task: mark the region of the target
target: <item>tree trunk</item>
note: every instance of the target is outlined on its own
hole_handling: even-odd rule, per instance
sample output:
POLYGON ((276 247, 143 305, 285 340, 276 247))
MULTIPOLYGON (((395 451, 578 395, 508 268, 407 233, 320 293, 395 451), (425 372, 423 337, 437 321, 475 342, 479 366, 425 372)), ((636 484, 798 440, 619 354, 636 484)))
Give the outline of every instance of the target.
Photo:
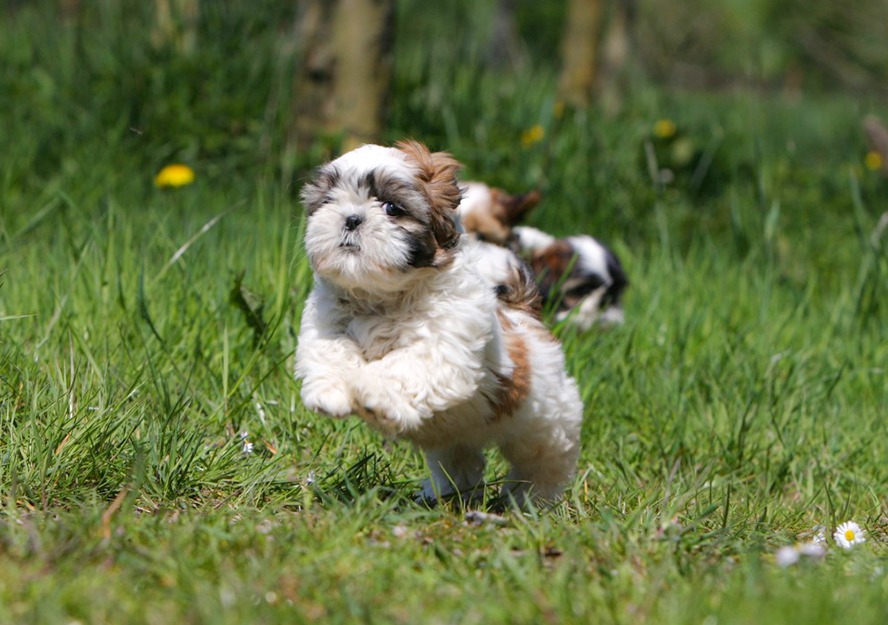
POLYGON ((70 24, 75 24, 78 20, 81 12, 82 6, 81 0, 61 0, 59 5, 63 22, 70 24))
POLYGON ((152 33, 152 42, 156 48, 172 47, 184 55, 190 55, 195 52, 197 44, 197 26, 199 14, 199 0, 155 0, 155 13, 156 19, 154 29, 152 33))
POLYGON ((562 54, 563 62, 559 86, 559 94, 562 101, 570 106, 583 107, 590 103, 596 76, 598 46, 602 17, 602 0, 569 0, 567 15, 562 43, 562 54))
POLYGON ((490 36, 487 45, 487 60, 491 67, 516 69, 526 64, 527 59, 518 28, 518 24, 515 14, 516 0, 497 0, 491 23, 490 36))
POLYGON ((391 76, 391 47, 393 36, 393 2, 389 0, 339 0, 334 25, 334 41, 338 63, 334 84, 335 104, 337 117, 336 122, 343 132, 343 150, 347 151, 364 143, 378 140, 382 130, 391 76))
POLYGON ((616 114, 622 106, 624 94, 627 87, 626 67, 631 53, 632 39, 632 34, 635 12, 635 0, 616 0, 606 31, 602 44, 602 56, 597 88, 603 108, 609 114, 616 114))
POLYGON ((300 42, 300 63, 294 81, 294 102, 289 141, 290 149, 302 153, 314 147, 319 138, 338 136, 341 140, 341 150, 346 151, 364 143, 378 140, 382 131, 386 102, 391 76, 390 50, 393 38, 393 0, 302 0, 296 36, 300 42))
POLYGON ((318 139, 326 130, 334 117, 333 84, 335 57, 332 41, 332 28, 334 3, 328 0, 301 0, 294 36, 297 46, 298 65, 294 76, 291 121, 289 125, 288 152, 301 154, 309 151, 318 139))

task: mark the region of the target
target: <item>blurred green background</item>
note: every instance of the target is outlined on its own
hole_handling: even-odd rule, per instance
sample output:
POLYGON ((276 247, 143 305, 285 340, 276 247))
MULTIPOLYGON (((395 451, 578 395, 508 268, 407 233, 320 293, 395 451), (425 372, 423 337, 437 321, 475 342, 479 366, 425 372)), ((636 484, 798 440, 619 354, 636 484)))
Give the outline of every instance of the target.
MULTIPOLYGON (((248 174, 274 175, 311 166, 337 150, 336 137, 319 137, 313 153, 285 154, 294 93, 292 78, 300 63, 296 25, 301 2, 204 0, 192 25, 195 41, 186 54, 174 43, 156 41, 156 3, 107 0, 7 0, 3 14, 2 75, 5 159, 16 164, 7 183, 26 192, 60 175, 89 176, 90 162, 110 152, 135 171, 149 171, 172 159, 194 163, 206 175, 248 174)), ((861 137, 848 112, 879 111, 888 90, 888 42, 882 30, 888 19, 888 4, 875 0, 851 3, 749 0, 717 0, 704 4, 683 0, 667 4, 644 0, 633 4, 621 107, 600 125, 638 121, 637 133, 623 135, 624 146, 605 146, 627 152, 658 116, 670 116, 693 131, 713 133, 715 127, 750 137, 755 129, 734 127, 707 98, 747 95, 749 107, 760 101, 783 103, 784 116, 759 122, 785 128, 786 134, 805 129, 808 141, 794 146, 799 156, 837 163, 861 159, 848 151, 850 137, 861 137), (800 100, 841 96, 847 127, 795 119, 800 100)), ((504 149, 519 151, 521 132, 537 123, 551 125, 567 2, 506 2, 514 22, 506 51, 496 33, 498 3, 459 1, 433 4, 403 0, 394 3, 393 70, 382 141, 409 135, 459 152, 475 176, 495 170, 504 149)), ((605 36, 617 2, 602 2, 601 39, 605 36)), ((597 116, 601 107, 594 96, 588 115, 597 116)), ((517 171, 516 181, 526 179, 528 171, 517 171)), ((753 152, 740 135, 740 148, 753 152)))
MULTIPOLYGON (((409 136, 454 153, 466 166, 466 174, 517 192, 538 187, 547 199, 530 221, 561 235, 582 230, 638 247, 662 235, 663 222, 653 218, 654 201, 663 200, 682 250, 701 233, 728 237, 741 253, 750 246, 747 229, 780 202, 780 216, 798 229, 798 241, 780 243, 789 276, 802 277, 808 265, 835 261, 818 253, 834 236, 854 233, 847 176, 854 175, 868 206, 881 207, 885 193, 879 164, 864 160, 870 147, 860 124, 866 115, 884 111, 888 73, 888 41, 879 30, 888 22, 888 3, 872 0, 840 5, 826 0, 675 2, 600 2, 597 81, 586 106, 566 104, 559 91, 568 3, 524 0, 436 3, 401 0, 393 3, 389 80, 381 126, 373 139, 386 143, 409 136), (618 71, 607 73, 607 48, 620 12, 629 18, 622 31, 624 53, 618 71), (658 133, 658 121, 673 125, 668 137, 658 133), (750 197, 758 208, 751 212, 740 198, 750 197), (831 226, 813 230, 811 222, 826 220, 831 226)), ((139 194, 124 210, 152 200, 154 174, 169 162, 184 162, 197 171, 197 183, 244 194, 261 179, 294 199, 306 172, 343 149, 343 133, 323 127, 296 149, 291 135, 304 94, 296 78, 306 62, 298 24, 310 2, 172 0, 198 9, 188 22, 175 22, 166 38, 158 36, 158 7, 171 2, 35 0, 6 3, 0 39, 3 146, 0 205, 7 234, 19 230, 63 188, 73 198, 139 194)))

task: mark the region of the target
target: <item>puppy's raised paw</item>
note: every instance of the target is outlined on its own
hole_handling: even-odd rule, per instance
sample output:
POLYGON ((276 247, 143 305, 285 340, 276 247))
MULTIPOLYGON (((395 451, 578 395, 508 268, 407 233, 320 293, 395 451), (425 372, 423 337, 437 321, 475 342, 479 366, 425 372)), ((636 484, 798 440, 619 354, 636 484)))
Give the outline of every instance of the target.
POLYGON ((351 395, 344 384, 339 384, 329 381, 312 381, 306 380, 303 384, 301 395, 304 406, 310 410, 321 413, 334 418, 343 418, 353 413, 351 395))
POLYGON ((396 421, 383 412, 379 411, 368 406, 358 406, 355 412, 369 425, 378 431, 389 437, 395 437, 400 431, 397 421, 396 421))
POLYGON ((431 415, 425 415, 411 404, 400 389, 387 386, 384 380, 368 380, 363 378, 353 381, 353 389, 359 414, 364 419, 371 425, 385 433, 391 435, 407 432, 418 427, 423 420, 431 415))

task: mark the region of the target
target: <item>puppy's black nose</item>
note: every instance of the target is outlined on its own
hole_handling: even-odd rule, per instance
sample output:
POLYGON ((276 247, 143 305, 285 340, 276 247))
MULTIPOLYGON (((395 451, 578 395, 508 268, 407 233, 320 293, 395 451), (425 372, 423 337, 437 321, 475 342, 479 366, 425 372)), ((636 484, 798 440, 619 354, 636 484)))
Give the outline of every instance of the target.
POLYGON ((363 222, 363 218, 355 214, 352 214, 345 219, 345 228, 350 231, 354 230, 363 222))

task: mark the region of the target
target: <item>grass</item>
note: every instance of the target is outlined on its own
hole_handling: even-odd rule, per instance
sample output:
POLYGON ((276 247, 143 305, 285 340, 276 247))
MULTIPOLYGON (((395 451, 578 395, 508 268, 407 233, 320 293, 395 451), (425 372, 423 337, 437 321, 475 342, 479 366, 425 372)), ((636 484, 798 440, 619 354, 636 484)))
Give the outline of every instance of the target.
MULTIPOLYGON (((725 623, 884 623, 888 613, 885 407, 888 403, 888 235, 877 236, 888 184, 863 168, 859 119, 878 104, 835 95, 792 101, 776 95, 673 93, 640 82, 622 113, 609 118, 594 110, 557 112, 552 96, 555 67, 543 61, 512 74, 483 69, 479 44, 485 14, 480 10, 453 46, 459 63, 441 63, 445 22, 405 2, 399 10, 400 53, 388 137, 415 136, 455 153, 475 176, 518 190, 541 185, 547 200, 530 221, 558 234, 586 230, 613 244, 631 275, 625 327, 579 336, 557 327, 587 407, 580 472, 561 505, 475 524, 457 504, 430 510, 411 501, 425 468, 409 446, 384 441, 355 420, 329 421, 303 410, 291 371, 301 305, 312 279, 301 249, 302 212, 279 147, 288 62, 256 56, 274 49, 269 5, 249 16, 225 5, 206 25, 256 35, 243 55, 231 56, 230 43, 206 41, 201 62, 212 67, 204 84, 177 80, 178 61, 154 59, 148 41, 106 1, 88 11, 92 36, 79 39, 37 2, 2 24, 0 52, 9 63, 0 85, 16 96, 0 115, 8 135, 0 178, 0 623, 486 622, 725 623), (642 155, 653 121, 668 116, 713 162, 700 187, 652 185, 642 155), (847 553, 832 546, 824 559, 781 570, 774 562, 775 549, 851 518, 867 528, 868 542, 847 553), (195 185, 163 192, 150 185, 158 166, 173 159, 190 161, 199 172, 195 185), (521 132, 537 122, 545 127, 544 141, 521 148, 521 132), (106 97, 118 74, 125 105, 106 97), (116 64, 123 57, 135 65, 125 78, 116 64), (181 113, 201 128, 170 123, 181 113), (73 55, 79 45, 92 53, 78 64, 73 55)), ((505 466, 494 456, 489 478, 502 477, 505 466)))

